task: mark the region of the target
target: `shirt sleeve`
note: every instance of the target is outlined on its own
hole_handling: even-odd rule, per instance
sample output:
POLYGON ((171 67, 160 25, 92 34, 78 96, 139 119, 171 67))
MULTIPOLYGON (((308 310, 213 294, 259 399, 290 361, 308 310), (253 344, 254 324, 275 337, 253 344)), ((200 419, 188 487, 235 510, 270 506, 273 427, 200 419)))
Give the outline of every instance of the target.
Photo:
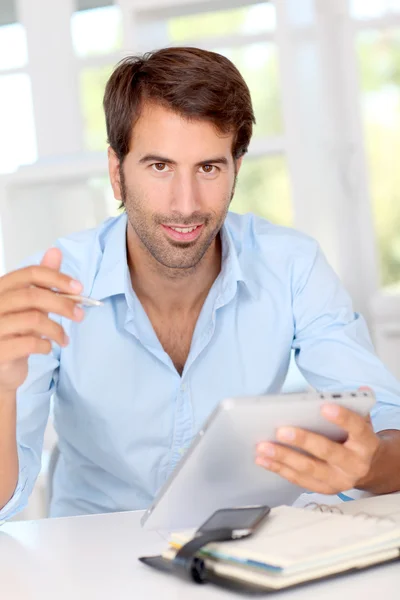
MULTIPOLYGON (((54 343, 50 355, 31 355, 28 361, 28 375, 26 380, 17 392, 17 429, 16 434, 19 465, 19 475, 17 485, 12 497, 6 505, 0 511, 0 524, 25 508, 41 468, 41 461, 44 433, 48 419, 50 407, 50 401, 57 377, 59 364, 59 347, 54 343)), ((40 263, 40 258, 34 258, 23 265, 40 263)), ((54 315, 50 315, 53 320, 60 320, 54 315)))
POLYGON ((58 368, 58 361, 54 352, 49 355, 32 355, 29 360, 29 373, 27 379, 17 392, 17 445, 19 465, 19 476, 17 486, 11 499, 0 512, 0 522, 8 519, 25 508, 36 481, 41 468, 41 461, 44 433, 48 420, 50 405, 50 399, 52 395, 56 373, 58 368))
POLYGON ((297 365, 304 376, 313 387, 321 391, 353 391, 362 386, 369 386, 375 393, 377 400, 371 414, 372 421, 375 431, 390 429, 400 429, 400 384, 376 355, 365 321, 362 316, 354 312, 350 297, 343 287, 339 279, 327 262, 317 244, 313 255, 309 257, 307 266, 298 273, 294 270, 292 295, 295 332, 293 343, 297 365))

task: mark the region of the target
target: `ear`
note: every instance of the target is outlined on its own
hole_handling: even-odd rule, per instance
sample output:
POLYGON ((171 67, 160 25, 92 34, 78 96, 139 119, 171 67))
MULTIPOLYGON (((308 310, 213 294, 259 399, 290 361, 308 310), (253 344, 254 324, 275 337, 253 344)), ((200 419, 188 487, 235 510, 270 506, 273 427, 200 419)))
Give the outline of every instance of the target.
POLYGON ((121 187, 120 176, 120 162, 116 154, 110 146, 108 149, 108 164, 109 176, 115 199, 122 201, 121 187))

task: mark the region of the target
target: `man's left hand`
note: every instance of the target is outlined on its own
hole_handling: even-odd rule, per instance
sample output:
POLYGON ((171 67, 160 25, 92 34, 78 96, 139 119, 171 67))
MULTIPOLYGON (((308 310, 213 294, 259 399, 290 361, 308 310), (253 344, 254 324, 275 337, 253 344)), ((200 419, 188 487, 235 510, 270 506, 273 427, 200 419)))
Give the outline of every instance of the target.
POLYGON ((259 465, 310 491, 326 494, 336 494, 345 490, 364 486, 371 468, 373 460, 379 449, 382 440, 374 433, 369 417, 366 419, 347 409, 337 405, 327 404, 322 409, 323 416, 348 432, 348 439, 343 443, 336 443, 323 436, 301 429, 289 427, 280 428, 277 432, 278 441, 307 452, 312 456, 305 455, 295 450, 276 443, 266 442, 258 444, 256 462, 259 465))

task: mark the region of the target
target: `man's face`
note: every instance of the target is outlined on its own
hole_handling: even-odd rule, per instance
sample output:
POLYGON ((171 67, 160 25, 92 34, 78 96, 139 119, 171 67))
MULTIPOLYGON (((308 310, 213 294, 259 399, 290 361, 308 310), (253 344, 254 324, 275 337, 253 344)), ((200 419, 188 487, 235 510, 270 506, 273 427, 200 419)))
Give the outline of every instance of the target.
POLYGON ((232 156, 233 133, 223 136, 217 132, 212 124, 204 121, 189 121, 171 111, 156 104, 148 104, 143 107, 141 115, 134 127, 130 149, 121 168, 113 151, 109 151, 110 176, 116 198, 123 200, 132 231, 156 261, 169 268, 188 269, 195 267, 212 244, 223 223, 234 192, 236 176, 241 160, 235 162, 232 156))

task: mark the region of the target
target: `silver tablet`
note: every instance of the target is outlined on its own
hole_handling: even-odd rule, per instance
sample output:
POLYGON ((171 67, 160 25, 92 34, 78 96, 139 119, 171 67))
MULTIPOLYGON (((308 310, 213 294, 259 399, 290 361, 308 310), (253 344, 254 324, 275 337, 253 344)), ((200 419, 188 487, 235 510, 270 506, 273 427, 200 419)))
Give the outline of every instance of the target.
POLYGON ((236 506, 266 504, 272 507, 283 504, 292 504, 304 490, 279 476, 256 465, 254 461, 256 444, 262 441, 274 441, 276 429, 282 426, 296 426, 324 435, 335 441, 345 441, 346 432, 323 418, 320 413, 321 405, 329 402, 342 405, 366 417, 376 401, 371 391, 360 391, 351 393, 300 393, 296 394, 233 398, 222 401, 211 415, 195 438, 186 454, 142 518, 142 525, 147 529, 171 530, 198 527, 216 510, 236 506))

